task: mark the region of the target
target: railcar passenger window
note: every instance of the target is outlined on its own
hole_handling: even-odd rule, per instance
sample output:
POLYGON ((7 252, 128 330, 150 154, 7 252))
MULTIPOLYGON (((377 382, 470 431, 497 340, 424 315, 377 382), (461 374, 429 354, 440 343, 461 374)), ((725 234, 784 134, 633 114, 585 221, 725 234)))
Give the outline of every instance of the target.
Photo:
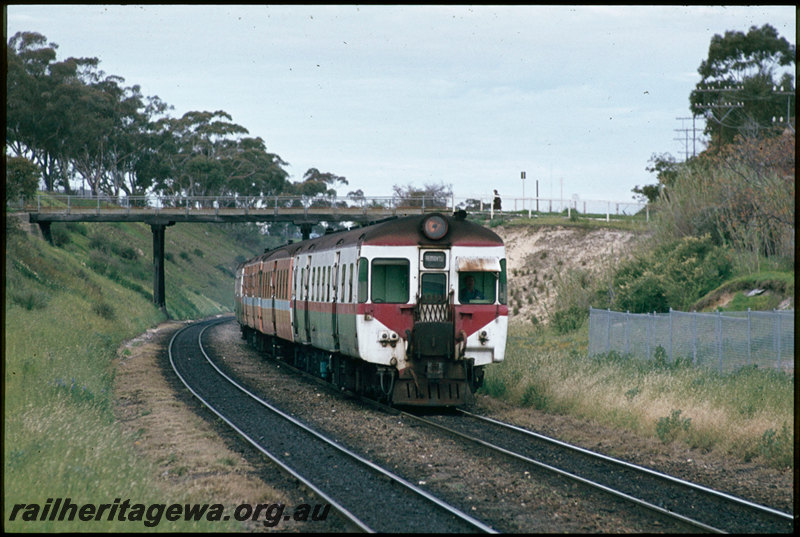
POLYGON ((407 303, 409 298, 410 262, 406 259, 374 259, 372 262, 372 282, 371 289, 372 301, 375 303, 407 303))
POLYGON ((353 304, 353 292, 355 275, 354 272, 354 265, 352 262, 350 265, 350 278, 348 284, 348 302, 353 304))
POLYGON ((358 303, 366 303, 368 299, 368 260, 365 258, 360 258, 358 262, 358 303))
POLYGON ((340 289, 339 296, 339 302, 346 302, 346 284, 347 280, 346 276, 347 272, 347 265, 343 263, 342 268, 342 273, 340 289))
POLYGON ((491 304, 495 302, 495 291, 498 274, 494 272, 459 272, 459 302, 463 304, 491 304))

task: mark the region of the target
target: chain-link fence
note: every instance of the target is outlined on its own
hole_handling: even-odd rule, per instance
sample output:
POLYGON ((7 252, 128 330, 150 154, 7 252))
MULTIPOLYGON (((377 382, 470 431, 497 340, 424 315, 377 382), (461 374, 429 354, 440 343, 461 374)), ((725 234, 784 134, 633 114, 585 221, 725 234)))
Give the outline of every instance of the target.
POLYGON ((670 363, 680 359, 687 360, 696 365, 715 369, 722 373, 733 371, 743 366, 754 365, 794 374, 794 311, 760 311, 697 313, 671 311, 667 313, 635 314, 590 308, 589 331, 589 356, 613 351, 622 354, 644 359, 654 359, 658 353, 670 363))

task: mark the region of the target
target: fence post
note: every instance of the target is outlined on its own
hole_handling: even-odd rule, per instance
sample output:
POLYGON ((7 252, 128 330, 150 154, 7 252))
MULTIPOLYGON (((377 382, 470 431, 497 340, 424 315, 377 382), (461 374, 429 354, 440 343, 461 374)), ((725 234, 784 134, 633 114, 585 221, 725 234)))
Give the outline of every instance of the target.
POLYGON ((668 353, 669 361, 672 362, 673 360, 673 355, 672 351, 673 345, 673 311, 671 307, 669 309, 669 349, 668 353))
POLYGON ((774 308, 773 310, 773 318, 775 319, 776 327, 776 338, 777 360, 777 370, 780 371, 781 369, 781 321, 780 316, 774 308))
POLYGON ((721 311, 717 311, 717 326, 718 346, 719 368, 719 372, 722 373, 722 325, 721 318, 722 320, 721 311))
POLYGON ((648 318, 647 321, 647 334, 646 359, 649 360, 651 356, 650 350, 651 348, 651 340, 653 327, 653 323, 649 313, 647 313, 648 318))
POLYGON ((629 347, 629 324, 630 314, 629 310, 626 310, 625 319, 625 354, 628 355, 630 354, 629 347))
POLYGON ((751 308, 748 307, 747 314, 747 360, 746 365, 750 366, 751 360, 751 308))
POLYGON ((607 331, 606 336, 607 334, 606 347, 606 353, 608 354, 610 351, 610 342, 611 320, 611 312, 610 307, 607 311, 607 331))
POLYGON ((692 341, 693 357, 692 361, 693 365, 696 365, 697 351, 697 313, 695 309, 692 316, 693 322, 693 334, 692 341))

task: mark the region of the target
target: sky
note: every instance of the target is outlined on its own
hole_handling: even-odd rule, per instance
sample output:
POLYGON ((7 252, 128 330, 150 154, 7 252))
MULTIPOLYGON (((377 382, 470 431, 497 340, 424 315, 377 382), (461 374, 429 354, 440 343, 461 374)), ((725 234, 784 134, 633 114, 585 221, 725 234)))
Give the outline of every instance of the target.
MULTIPOLYGON (((537 181, 541 198, 631 201, 633 187, 657 182, 647 168, 652 154, 668 153, 683 161, 689 117, 689 95, 701 77, 696 73, 714 35, 769 24, 795 44, 796 14, 793 6, 521 6, 173 5, 9 5, 6 14, 6 41, 18 31, 36 31, 58 46, 58 61, 71 57, 97 57, 105 74, 124 77, 126 86, 139 85, 145 96, 156 96, 175 108, 169 114, 176 118, 189 111, 224 111, 287 163, 291 181, 300 181, 310 167, 345 177, 349 183, 336 189, 340 196, 359 189, 367 196, 390 196, 393 186, 451 185, 456 198, 490 198, 496 188, 505 200, 535 195, 537 181)), ((696 122, 699 152, 703 121, 696 122)))

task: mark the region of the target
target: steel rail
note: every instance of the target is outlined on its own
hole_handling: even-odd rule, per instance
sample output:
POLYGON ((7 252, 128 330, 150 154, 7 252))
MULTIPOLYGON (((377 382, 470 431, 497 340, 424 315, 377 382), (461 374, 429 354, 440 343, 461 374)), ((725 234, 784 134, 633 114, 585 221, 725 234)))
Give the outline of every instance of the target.
POLYGON ((492 450, 533 465, 559 475, 597 489, 627 501, 706 531, 713 533, 725 534, 725 531, 696 520, 674 512, 596 482, 517 453, 483 440, 458 431, 412 414, 402 412, 403 415, 488 448, 492 450))
POLYGON ((475 528, 486 533, 497 533, 494 529, 471 516, 448 504, 442 500, 395 474, 370 461, 318 432, 299 420, 289 415, 260 398, 242 386, 229 376, 222 372, 206 353, 201 340, 203 334, 210 325, 203 328, 198 336, 198 342, 201 351, 208 362, 219 374, 238 389, 266 408, 329 445, 393 481, 402 485, 408 489, 425 498, 435 505, 469 524, 475 528))
MULTIPOLYGON (((205 359, 216 371, 223 378, 232 385, 262 406, 340 452, 364 465, 394 482, 399 484, 476 529, 486 533, 498 533, 494 529, 436 497, 399 476, 383 468, 314 430, 307 425, 270 404, 248 390, 222 371, 211 359, 205 351, 202 342, 202 337, 206 329, 214 325, 229 321, 229 316, 220 320, 211 322, 200 330, 197 341, 200 349, 205 359)), ((193 390, 189 387, 185 380, 181 377, 185 385, 210 409, 261 451, 267 453, 264 449, 247 436, 236 426, 214 409, 193 390)), ((308 485, 316 492, 336 506, 337 510, 341 509, 349 513, 345 508, 334 502, 306 479, 300 478, 303 483, 308 485)), ((345 516, 365 531, 372 532, 372 529, 351 514, 352 518, 345 516)), ((269 453, 269 457, 283 467, 290 468, 269 453)), ((170 360, 172 364, 172 355, 170 351, 170 360)), ((169 347, 171 352, 172 340, 169 347)), ((292 476, 297 474, 292 471, 292 476)))
MULTIPOLYGON (((184 385, 199 401, 239 434, 243 438, 286 473, 299 481, 328 503, 347 520, 363 531, 369 533, 375 533, 375 531, 311 482, 283 462, 253 439, 217 410, 199 394, 194 390, 179 372, 174 362, 172 349, 174 341, 180 333, 197 326, 193 324, 185 327, 175 333, 171 339, 168 348, 169 360, 173 370, 184 385)), ((227 318, 210 323, 208 327, 231 320, 227 318)), ((205 329, 204 327, 198 338, 205 329)))
POLYGON ((475 414, 459 409, 461 413, 474 419, 482 420, 505 428, 513 430, 546 442, 578 452, 599 459, 665 480, 724 499, 731 502, 787 520, 794 520, 794 515, 741 498, 724 492, 709 488, 699 484, 688 481, 622 460, 618 459, 558 440, 515 425, 499 421, 488 417, 475 414))

